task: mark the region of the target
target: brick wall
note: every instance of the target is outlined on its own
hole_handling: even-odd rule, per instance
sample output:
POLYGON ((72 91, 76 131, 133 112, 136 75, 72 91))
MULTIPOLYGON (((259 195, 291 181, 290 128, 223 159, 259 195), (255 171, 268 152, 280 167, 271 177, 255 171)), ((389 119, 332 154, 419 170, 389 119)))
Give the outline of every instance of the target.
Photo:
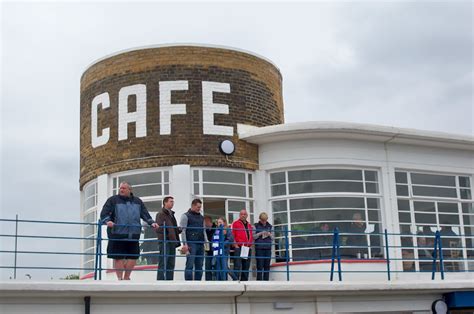
MULTIPOLYGON (((217 48, 175 46, 137 50, 110 57, 91 66, 83 75, 81 81, 80 140, 80 187, 100 174, 143 168, 167 166, 178 164, 189 164, 193 166, 207 166, 258 169, 258 146, 237 139, 237 124, 245 124, 259 127, 283 123, 283 109, 280 72, 271 63, 249 54, 232 50, 217 48), (146 84, 146 129, 138 132, 146 131, 146 136, 138 137, 135 123, 128 124, 128 139, 118 141, 118 95, 121 88, 136 84, 146 84), (202 81, 226 83, 230 85, 230 93, 215 93, 210 101, 228 105, 229 114, 214 114, 214 124, 234 127, 233 136, 211 135, 203 134, 203 104, 202 81), (187 81, 188 86, 187 90, 171 92, 171 104, 186 104, 186 114, 171 115, 171 133, 167 135, 160 134, 159 85, 161 81, 187 81), (93 148, 91 141, 91 103, 95 96, 106 92, 110 95, 110 108, 102 109, 99 105, 97 122, 98 136, 105 127, 110 129, 109 139, 106 144, 93 148), (218 151, 218 143, 225 139, 231 139, 236 145, 236 152, 228 159, 218 151)), ((128 112, 136 111, 136 96, 129 96, 128 101, 128 112)))

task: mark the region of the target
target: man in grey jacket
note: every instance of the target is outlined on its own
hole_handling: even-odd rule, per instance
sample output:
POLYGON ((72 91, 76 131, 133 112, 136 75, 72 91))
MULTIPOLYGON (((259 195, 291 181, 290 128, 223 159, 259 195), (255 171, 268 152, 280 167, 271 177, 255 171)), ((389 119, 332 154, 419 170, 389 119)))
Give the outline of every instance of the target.
POLYGON ((114 267, 118 280, 130 280, 130 276, 133 269, 139 256, 139 240, 141 232, 141 226, 140 219, 142 219, 155 229, 159 227, 151 217, 143 202, 137 197, 133 196, 131 186, 126 182, 122 182, 119 187, 119 195, 115 195, 109 198, 104 205, 100 217, 102 222, 107 225, 108 242, 107 251, 108 257, 114 260, 114 267))

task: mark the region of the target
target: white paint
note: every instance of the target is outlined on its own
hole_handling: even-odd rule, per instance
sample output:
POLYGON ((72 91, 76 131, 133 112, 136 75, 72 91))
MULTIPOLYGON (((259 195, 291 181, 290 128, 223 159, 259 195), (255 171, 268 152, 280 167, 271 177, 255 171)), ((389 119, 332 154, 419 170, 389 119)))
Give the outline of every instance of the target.
POLYGON ((136 129, 136 138, 147 136, 146 119, 146 85, 142 84, 137 84, 135 85, 127 86, 120 89, 119 94, 119 100, 118 129, 119 127, 118 136, 118 141, 128 139, 128 124, 134 122, 136 129), (136 98, 136 112, 128 112, 128 97, 135 94, 136 98))
POLYGON ((188 81, 164 81, 159 83, 160 105, 160 135, 167 135, 171 134, 171 115, 186 114, 186 104, 171 104, 171 91, 179 91, 188 90, 188 81))
POLYGON ((227 104, 221 104, 213 102, 213 92, 230 93, 230 84, 217 82, 203 81, 202 84, 203 117, 203 134, 216 135, 233 136, 234 131, 233 127, 218 125, 214 125, 214 114, 229 114, 229 109, 227 104))
POLYGON ((96 96, 92 101, 91 106, 91 139, 92 147, 95 148, 102 145, 106 144, 108 142, 110 135, 110 128, 106 128, 102 129, 102 135, 98 136, 98 106, 102 103, 102 109, 110 108, 110 98, 107 92, 96 96))

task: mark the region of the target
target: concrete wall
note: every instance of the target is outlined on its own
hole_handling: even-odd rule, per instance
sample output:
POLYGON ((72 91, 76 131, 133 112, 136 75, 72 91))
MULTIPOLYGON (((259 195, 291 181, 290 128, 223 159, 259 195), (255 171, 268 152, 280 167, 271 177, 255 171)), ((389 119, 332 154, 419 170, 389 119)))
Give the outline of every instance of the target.
POLYGON ((84 313, 84 297, 91 296, 91 314, 108 313, 224 313, 235 314, 296 313, 300 314, 311 313, 385 313, 393 312, 429 313, 432 302, 447 292, 469 290, 474 289, 473 281, 460 281, 452 282, 430 281, 406 284, 381 283, 367 282, 362 284, 346 283, 270 283, 249 282, 245 283, 230 282, 224 283, 215 282, 207 283, 162 283, 146 284, 142 283, 80 282, 71 281, 58 283, 0 282, 0 312, 5 314, 42 313, 59 313, 63 314, 76 313, 84 313))

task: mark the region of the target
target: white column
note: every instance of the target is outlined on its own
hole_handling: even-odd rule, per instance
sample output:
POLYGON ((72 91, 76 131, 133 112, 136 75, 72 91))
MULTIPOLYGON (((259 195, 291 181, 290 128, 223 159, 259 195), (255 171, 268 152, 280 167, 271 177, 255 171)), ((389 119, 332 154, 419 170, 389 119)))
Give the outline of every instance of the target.
MULTIPOLYGON (((192 182, 191 177, 191 172, 190 165, 185 164, 181 165, 177 165, 173 166, 169 176, 171 181, 170 185, 170 195, 174 197, 175 202, 173 210, 175 211, 175 216, 178 222, 178 225, 182 214, 184 214, 190 207, 192 199, 192 194, 191 186, 192 182)), ((184 270, 186 258, 178 252, 177 253, 176 264, 175 268, 175 272, 174 276, 175 280, 184 280, 184 270)))
MULTIPOLYGON (((109 191, 109 177, 108 173, 103 175, 100 175, 97 179, 97 203, 98 217, 100 217, 100 213, 104 204, 111 195, 109 191)), ((103 255, 102 258, 102 268, 112 268, 112 264, 108 265, 108 260, 106 255, 103 255)), ((106 250, 108 242, 106 240, 102 242, 102 254, 106 254, 106 250)), ((107 237, 106 227, 102 225, 102 239, 106 239, 107 237)), ((106 280, 106 270, 102 270, 102 280, 106 280)), ((115 278, 115 273, 114 276, 110 278, 115 278)))
POLYGON ((261 212, 267 212, 269 219, 268 221, 273 225, 273 217, 272 212, 268 198, 267 188, 266 181, 266 171, 262 170, 256 170, 253 177, 254 182, 253 183, 254 207, 255 211, 254 212, 255 222, 258 222, 258 217, 261 212))

